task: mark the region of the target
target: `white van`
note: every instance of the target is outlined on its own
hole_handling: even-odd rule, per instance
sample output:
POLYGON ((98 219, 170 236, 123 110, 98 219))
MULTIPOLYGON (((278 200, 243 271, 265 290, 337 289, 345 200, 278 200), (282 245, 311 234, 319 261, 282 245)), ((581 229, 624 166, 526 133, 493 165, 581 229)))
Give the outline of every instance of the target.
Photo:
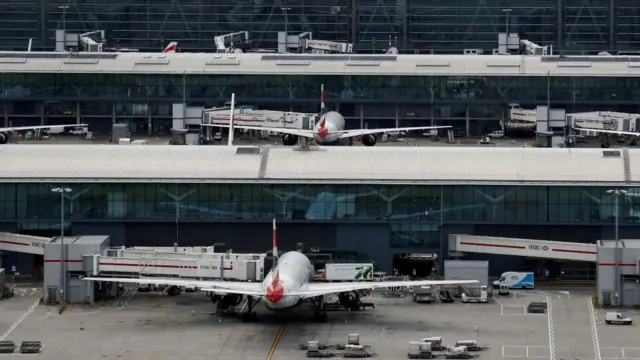
POLYGON ((488 134, 489 137, 494 138, 499 138, 504 137, 504 131, 500 130, 496 130, 498 131, 494 131, 488 134))
POLYGON ((501 284, 507 284, 510 289, 534 289, 534 276, 533 272, 504 272, 499 279, 493 282, 493 289, 499 289, 501 284))
POLYGON ((633 321, 632 319, 619 312, 607 312, 605 318, 605 323, 608 324, 616 324, 631 325, 633 321))

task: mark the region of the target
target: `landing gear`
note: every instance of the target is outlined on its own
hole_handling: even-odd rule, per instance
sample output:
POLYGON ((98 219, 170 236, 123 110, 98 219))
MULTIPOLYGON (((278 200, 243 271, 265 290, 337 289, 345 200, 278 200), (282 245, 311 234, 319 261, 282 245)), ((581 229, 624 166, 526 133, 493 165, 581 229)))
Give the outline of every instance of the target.
POLYGON ((245 322, 252 322, 257 321, 257 313, 252 309, 259 300, 254 301, 252 297, 251 296, 247 296, 247 305, 248 309, 247 312, 243 313, 242 316, 242 321, 245 322))
POLYGON ((300 137, 299 140, 298 149, 301 150, 308 150, 310 147, 311 143, 311 139, 304 137, 300 137))
POLYGON ((320 296, 318 297, 317 297, 313 300, 314 304, 314 308, 313 321, 318 322, 325 322, 327 319, 327 312, 325 304, 325 298, 324 296, 320 296))

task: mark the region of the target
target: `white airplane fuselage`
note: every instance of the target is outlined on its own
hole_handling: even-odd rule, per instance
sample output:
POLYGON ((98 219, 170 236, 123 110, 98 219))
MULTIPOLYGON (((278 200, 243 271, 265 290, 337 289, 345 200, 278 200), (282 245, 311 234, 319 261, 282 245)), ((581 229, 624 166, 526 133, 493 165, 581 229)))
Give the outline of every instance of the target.
POLYGON ((266 307, 271 310, 282 310, 294 307, 300 304, 302 300, 301 296, 293 295, 287 295, 287 293, 300 290, 304 285, 308 284, 314 273, 314 268, 308 258, 303 254, 295 251, 291 251, 280 256, 276 267, 267 274, 262 284, 263 288, 267 295, 261 299, 266 307))
POLYGON ((317 143, 326 145, 336 143, 339 141, 339 135, 333 132, 344 130, 345 122, 344 117, 340 113, 333 111, 325 113, 315 125, 314 128, 314 139, 317 143))

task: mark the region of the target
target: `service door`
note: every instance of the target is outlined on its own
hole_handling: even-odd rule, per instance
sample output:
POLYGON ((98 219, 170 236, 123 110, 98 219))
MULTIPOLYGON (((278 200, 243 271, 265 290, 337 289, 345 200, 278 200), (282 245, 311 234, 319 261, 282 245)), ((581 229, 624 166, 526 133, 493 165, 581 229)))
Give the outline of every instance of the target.
POLYGON ((256 263, 254 262, 249 262, 247 265, 247 280, 254 281, 256 281, 256 271, 257 273, 256 263))

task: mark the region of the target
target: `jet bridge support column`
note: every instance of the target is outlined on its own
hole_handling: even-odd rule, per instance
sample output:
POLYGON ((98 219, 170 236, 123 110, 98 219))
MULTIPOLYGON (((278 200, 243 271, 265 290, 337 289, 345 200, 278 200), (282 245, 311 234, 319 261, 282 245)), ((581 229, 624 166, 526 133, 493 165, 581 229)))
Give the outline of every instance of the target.
POLYGON ((465 118, 466 116, 465 123, 465 136, 468 137, 470 136, 470 115, 469 106, 466 106, 466 113, 465 118))

